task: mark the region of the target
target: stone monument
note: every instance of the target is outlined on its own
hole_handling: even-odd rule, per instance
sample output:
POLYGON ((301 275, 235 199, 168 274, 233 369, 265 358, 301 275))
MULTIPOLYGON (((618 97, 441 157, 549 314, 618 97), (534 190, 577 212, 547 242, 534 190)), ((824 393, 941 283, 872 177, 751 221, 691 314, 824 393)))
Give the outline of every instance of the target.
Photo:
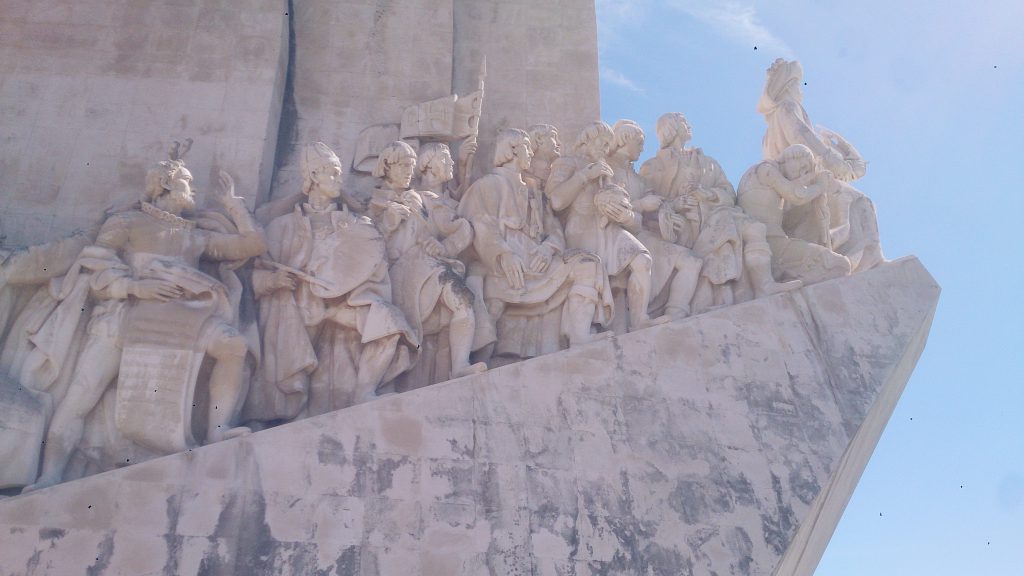
POLYGON ((657 121, 658 154, 637 168, 646 136, 634 121, 599 122, 594 3, 489 0, 329 1, 40 1, 7 5, 0 26, 0 232, 0 574, 307 574, 384 576, 772 574, 811 575, 925 344, 940 289, 915 258, 884 259, 871 200, 850 185, 867 167, 859 152, 837 132, 812 125, 801 101, 799 63, 778 60, 770 68, 759 109, 766 117, 765 157, 733 184, 711 156, 689 145, 693 132, 683 113, 669 112, 657 121))

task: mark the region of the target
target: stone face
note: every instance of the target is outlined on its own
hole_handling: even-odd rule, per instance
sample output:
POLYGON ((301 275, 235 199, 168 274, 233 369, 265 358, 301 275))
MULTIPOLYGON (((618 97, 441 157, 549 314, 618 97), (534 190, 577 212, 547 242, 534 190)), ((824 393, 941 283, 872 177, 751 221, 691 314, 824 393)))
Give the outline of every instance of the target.
POLYGON ((861 273, 447 382, 0 502, 0 573, 72 573, 87 565, 92 574, 186 573, 465 574, 811 574, 923 346, 938 296, 938 287, 916 259, 907 258, 861 273))
POLYGON ((216 182, 217 169, 230 170, 251 206, 269 190, 287 59, 287 3, 279 0, 255 0, 242 3, 202 0, 184 3, 104 0, 21 2, 6 3, 0 17, 0 121, 5 130, 0 142, 0 214, 6 243, 18 246, 38 243, 101 222, 104 210, 112 203, 136 200, 136 189, 151 161, 164 156, 171 141, 192 138, 196 141, 191 164, 203 186, 216 182))

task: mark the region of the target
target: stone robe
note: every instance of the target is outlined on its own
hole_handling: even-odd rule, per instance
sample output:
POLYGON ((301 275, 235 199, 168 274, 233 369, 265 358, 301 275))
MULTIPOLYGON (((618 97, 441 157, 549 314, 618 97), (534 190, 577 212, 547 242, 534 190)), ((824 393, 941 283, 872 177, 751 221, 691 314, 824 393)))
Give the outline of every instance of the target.
MULTIPOLYGON (((459 207, 459 214, 471 221, 475 234, 473 244, 486 270, 483 287, 485 301, 497 300, 504 304, 502 318, 489 317, 487 321, 498 325, 490 329, 497 337, 496 353, 525 357, 531 357, 561 349, 561 336, 564 332, 561 309, 573 285, 572 272, 576 261, 597 261, 598 257, 590 252, 567 249, 561 224, 552 211, 543 194, 504 174, 495 172, 479 179, 465 193, 459 207), (499 256, 509 253, 519 256, 524 264, 524 287, 520 290, 510 285, 499 263, 499 256), (547 269, 539 274, 528 270, 531 259, 542 249, 551 251, 553 256, 547 269)), ((607 324, 611 320, 614 310, 607 278, 603 273, 591 286, 581 287, 599 302, 594 315, 594 323, 607 324)))
POLYGON ((345 407, 356 402, 354 386, 362 345, 395 334, 403 335, 396 357, 384 379, 385 383, 406 369, 413 363, 419 342, 400 311, 392 303, 392 290, 383 239, 370 220, 346 210, 329 209, 330 229, 314 234, 309 205, 297 205, 291 213, 273 219, 266 229, 268 252, 253 274, 253 284, 259 301, 261 360, 256 379, 243 410, 243 419, 269 421, 314 415, 345 407), (325 288, 296 278, 296 290, 272 290, 270 283, 274 270, 272 261, 312 275, 330 287, 325 288), (345 326, 336 322, 339 317, 345 321, 345 326))
MULTIPOLYGON (((598 180, 586 182, 575 198, 561 197, 557 188, 589 165, 588 161, 576 156, 558 158, 553 164, 544 192, 551 197, 554 205, 568 205, 561 213, 565 223, 565 242, 568 247, 593 252, 600 257, 609 276, 615 276, 622 272, 637 255, 648 252, 643 244, 621 224, 609 221, 598 208, 597 199, 601 186, 598 180)), ((639 220, 629 226, 639 232, 639 220)))
POLYGON ((432 191, 396 191, 378 188, 373 191, 369 212, 384 234, 393 288, 394 303, 403 313, 416 338, 429 353, 421 356, 402 383, 404 388, 447 380, 451 366, 447 337, 443 343, 438 335, 446 335, 452 313, 441 300, 445 282, 454 282, 458 293, 463 297, 466 306, 473 307, 474 296, 465 283, 466 265, 455 257, 472 244, 473 231, 469 221, 458 216, 453 201, 448 201, 432 191), (411 208, 412 213, 404 219, 394 219, 386 210, 387 202, 395 202, 411 208), (441 243, 447 256, 431 256, 424 251, 424 244, 430 237, 441 243))
POLYGON ((704 260, 701 275, 714 285, 719 285, 741 278, 743 269, 742 238, 737 220, 747 218, 735 204, 735 192, 718 163, 698 149, 677 150, 665 148, 641 166, 640 175, 648 185, 669 202, 690 194, 687 190, 690 182, 695 180, 704 189, 713 193, 714 199, 698 199, 700 218, 680 240, 704 260))

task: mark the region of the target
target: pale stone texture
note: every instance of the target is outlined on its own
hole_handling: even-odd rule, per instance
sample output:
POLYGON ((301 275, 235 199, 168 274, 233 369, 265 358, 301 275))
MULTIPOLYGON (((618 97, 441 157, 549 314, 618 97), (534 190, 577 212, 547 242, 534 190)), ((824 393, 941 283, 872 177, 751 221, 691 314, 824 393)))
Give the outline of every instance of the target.
POLYGON ((925 342, 940 289, 916 259, 905 258, 856 275, 757 300, 395 396, 0 502, 0 573, 139 574, 143 573, 435 575, 524 574, 811 574, 925 342))
MULTIPOLYGON (((477 90, 481 64, 486 55, 486 86, 475 175, 488 174, 498 130, 548 121, 557 125, 570 143, 582 126, 599 118, 599 100, 595 8, 592 0, 527 0, 512 2, 501 0, 408 0, 376 3, 351 0, 332 2, 306 0, 294 2, 292 88, 286 99, 279 145, 279 170, 274 180, 274 197, 287 197, 299 183, 299 150, 310 141, 322 140, 337 152, 349 168, 358 134, 371 125, 400 122, 404 108, 454 93, 464 95, 477 90)), ((365 188, 365 183, 354 177, 347 184, 353 190, 365 188)))
POLYGON ((357 136, 363 129, 376 124, 400 122, 405 107, 451 94, 453 20, 451 0, 405 0, 401 2, 327 1, 293 1, 292 25, 294 44, 291 91, 286 95, 284 118, 279 138, 280 154, 273 195, 285 198, 300 186, 299 153, 308 142, 323 141, 338 153, 344 166, 350 166, 357 136))
POLYGON ((522 0, 514 2, 499 0, 455 0, 453 89, 460 94, 476 90, 477 74, 483 55, 487 58, 486 92, 480 126, 480 148, 476 158, 474 174, 478 177, 490 172, 495 140, 499 130, 506 128, 524 128, 537 123, 554 124, 559 130, 562 142, 573 143, 577 134, 585 125, 600 118, 595 3, 591 0, 522 0))
POLYGON ((0 146, 0 215, 5 245, 28 245, 102 222, 104 208, 123 197, 133 200, 149 163, 164 156, 172 140, 195 139, 189 161, 201 186, 214 186, 218 169, 230 170, 250 207, 269 190, 287 61, 287 3, 282 0, 193 0, 184 2, 121 0, 12 0, 0 10, 0 146))

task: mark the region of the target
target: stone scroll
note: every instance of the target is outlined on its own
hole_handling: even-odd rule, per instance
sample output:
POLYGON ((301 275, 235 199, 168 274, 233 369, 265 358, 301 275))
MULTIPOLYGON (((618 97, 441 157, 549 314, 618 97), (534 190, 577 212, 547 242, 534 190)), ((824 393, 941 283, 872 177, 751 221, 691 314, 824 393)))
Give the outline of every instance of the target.
POLYGON ((192 432, 191 420, 195 387, 204 352, 198 342, 204 322, 214 313, 213 300, 173 303, 139 301, 130 311, 118 382, 115 417, 117 427, 126 437, 151 449, 167 453, 184 451, 197 445, 192 432), (169 305, 175 308, 173 315, 168 313, 169 305))

